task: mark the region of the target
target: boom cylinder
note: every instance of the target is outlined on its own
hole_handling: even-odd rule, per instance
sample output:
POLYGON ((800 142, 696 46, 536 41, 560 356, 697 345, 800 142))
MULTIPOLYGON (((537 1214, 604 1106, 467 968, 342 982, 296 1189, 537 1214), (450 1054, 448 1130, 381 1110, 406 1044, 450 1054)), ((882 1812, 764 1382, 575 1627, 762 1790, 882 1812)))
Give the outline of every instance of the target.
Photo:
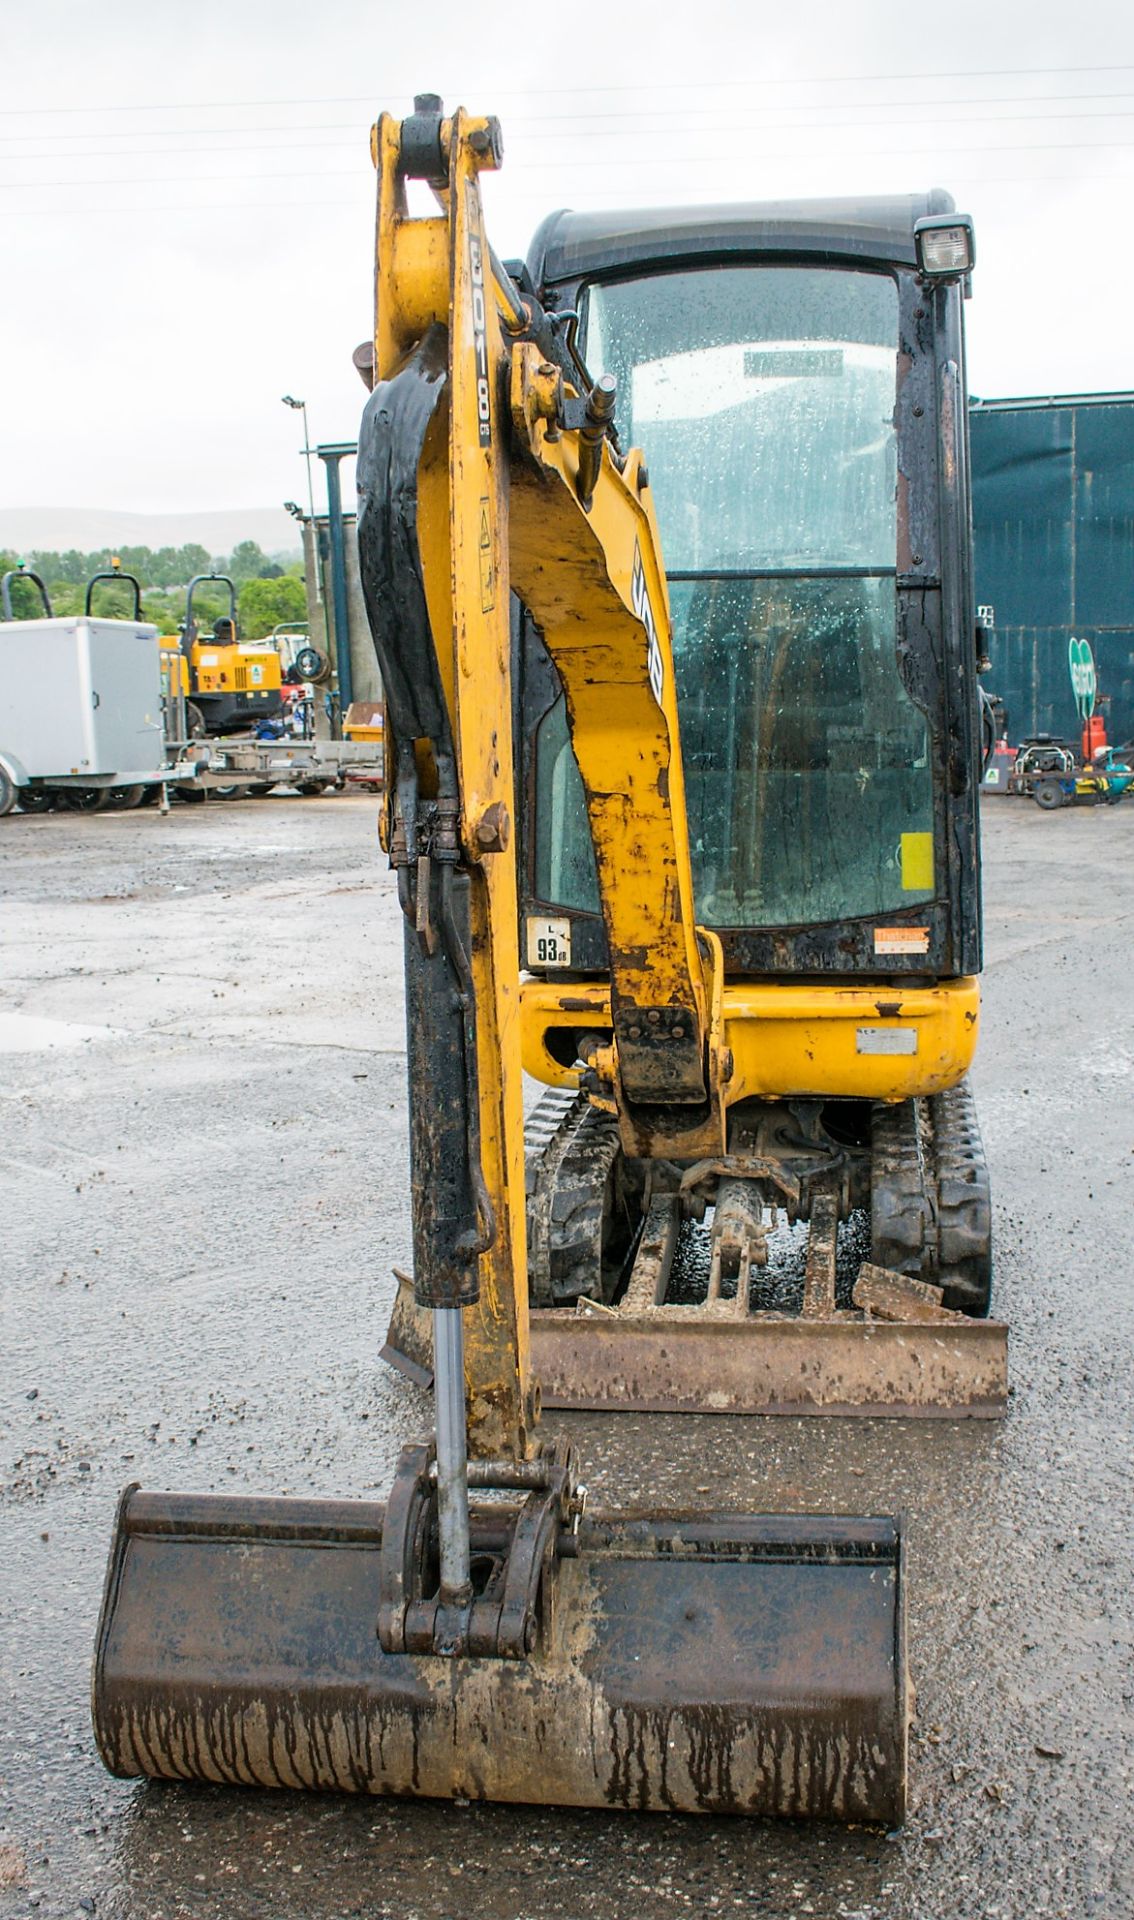
POLYGON ((590 510, 602 457, 603 444, 608 428, 613 422, 616 399, 616 383, 613 375, 604 374, 595 383, 588 398, 584 417, 579 434, 577 491, 579 500, 585 511, 590 510))

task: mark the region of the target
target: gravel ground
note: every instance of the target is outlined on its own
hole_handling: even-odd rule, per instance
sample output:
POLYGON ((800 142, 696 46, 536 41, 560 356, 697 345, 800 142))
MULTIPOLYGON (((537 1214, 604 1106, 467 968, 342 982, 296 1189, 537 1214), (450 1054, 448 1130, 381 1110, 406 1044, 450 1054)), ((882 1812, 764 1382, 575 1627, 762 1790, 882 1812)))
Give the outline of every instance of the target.
POLYGON ((1130 1286, 1134 1177, 1134 1052, 1130 984, 1134 899, 1134 806, 1047 816, 1023 802, 986 806, 988 964, 977 1088, 996 1189, 999 1311, 1012 1327, 1012 1409, 1003 1424, 554 1416, 550 1430, 570 1429, 602 1501, 894 1511, 907 1514, 911 1658, 918 1690, 910 1820, 900 1835, 644 1816, 392 1803, 115 1783, 96 1760, 86 1710, 90 1649, 115 1499, 122 1483, 234 1491, 381 1492, 401 1442, 428 1426, 426 1399, 376 1363, 392 1293, 391 1267, 409 1258, 399 915, 375 845, 373 800, 276 798, 155 815, 10 817, 0 824, 0 1199, 5 1217, 0 1388, 0 1914, 252 1920, 408 1920, 810 1914, 836 1920, 1126 1916, 1134 1910, 1131 1470, 1134 1465, 1134 1346, 1130 1286))

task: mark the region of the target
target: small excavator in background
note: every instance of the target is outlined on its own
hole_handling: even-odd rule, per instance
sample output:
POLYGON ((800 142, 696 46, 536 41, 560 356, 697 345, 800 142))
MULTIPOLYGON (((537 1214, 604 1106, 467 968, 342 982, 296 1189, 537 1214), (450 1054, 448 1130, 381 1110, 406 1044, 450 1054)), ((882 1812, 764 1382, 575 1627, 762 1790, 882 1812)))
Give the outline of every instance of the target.
MULTIPOLYGON (((387 791, 381 828, 405 918, 415 1312, 427 1318, 436 1433, 404 1450, 387 1502, 164 1495, 127 1488, 118 1513, 94 1664, 95 1734, 111 1771, 205 1781, 613 1807, 899 1822, 905 1803, 908 1711, 901 1534, 896 1519, 805 1514, 594 1512, 567 1444, 540 1440, 527 1293, 611 1338, 586 1350, 599 1405, 622 1399, 652 1405, 714 1403, 712 1370, 735 1348, 753 1365, 768 1205, 811 1223, 801 1313, 812 1339, 804 1380, 898 1370, 888 1411, 931 1408, 910 1386, 938 1349, 951 1354, 938 1406, 980 1412, 996 1371, 965 1399, 965 1344, 988 1302, 987 1184, 964 1082, 977 1024, 977 706, 969 576, 960 294, 972 263, 972 227, 943 201, 553 218, 522 274, 503 267, 486 237, 478 177, 501 164, 499 124, 421 96, 404 122, 383 114, 371 136, 379 183, 375 336, 358 462, 360 567, 386 698, 387 791), (681 1226, 710 1216, 709 1298, 681 1330, 665 1295, 681 1226), (873 1293, 854 1308, 836 1300, 837 1226, 863 1204, 875 1213, 873 1293), (525 1187, 523 1063, 569 1096, 525 1187), (410 218, 410 181, 427 182, 438 211, 410 218), (793 417, 815 428, 802 460, 793 417)), ((862 1404, 837 1377, 824 1405, 862 1404)))

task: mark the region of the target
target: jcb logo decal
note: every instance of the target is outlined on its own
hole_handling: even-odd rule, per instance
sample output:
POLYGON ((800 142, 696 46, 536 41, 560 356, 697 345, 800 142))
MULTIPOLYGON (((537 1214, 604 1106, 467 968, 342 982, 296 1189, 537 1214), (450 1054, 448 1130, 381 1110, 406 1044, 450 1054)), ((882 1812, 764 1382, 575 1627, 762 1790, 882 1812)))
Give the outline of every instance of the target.
POLYGON ((486 309, 483 264, 483 252, 480 238, 470 225, 469 243, 472 290, 473 324, 479 442, 485 447, 491 442, 491 425, 486 326, 486 309))
POLYGON ((631 595, 633 611, 644 627, 647 635, 647 666, 650 685, 657 703, 661 707, 664 683, 663 663, 653 611, 648 594, 639 546, 636 541, 632 572, 631 595))

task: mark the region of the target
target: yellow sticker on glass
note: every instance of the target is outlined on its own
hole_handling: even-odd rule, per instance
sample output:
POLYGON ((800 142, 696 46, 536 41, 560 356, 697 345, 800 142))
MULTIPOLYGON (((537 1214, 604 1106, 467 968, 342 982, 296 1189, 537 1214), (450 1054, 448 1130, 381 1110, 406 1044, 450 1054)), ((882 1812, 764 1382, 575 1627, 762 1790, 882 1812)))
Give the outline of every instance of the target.
POLYGON ((903 891, 932 892, 934 884, 933 835, 929 832, 908 832, 901 835, 901 870, 903 891))

